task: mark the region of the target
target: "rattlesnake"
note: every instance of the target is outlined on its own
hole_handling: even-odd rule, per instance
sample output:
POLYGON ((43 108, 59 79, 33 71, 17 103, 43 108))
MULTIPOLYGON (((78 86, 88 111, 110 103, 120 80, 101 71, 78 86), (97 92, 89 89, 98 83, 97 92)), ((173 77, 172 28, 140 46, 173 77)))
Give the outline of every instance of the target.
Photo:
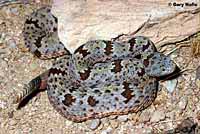
POLYGON ((146 108, 153 102, 156 97, 159 83, 159 77, 168 75, 174 72, 177 66, 169 57, 157 51, 152 41, 146 37, 140 36, 133 37, 127 41, 94 40, 89 41, 82 45, 72 53, 66 49, 59 39, 57 31, 57 26, 58 20, 51 12, 50 7, 44 7, 35 11, 26 19, 23 31, 25 46, 35 55, 41 59, 49 59, 54 58, 53 66, 48 70, 34 79, 26 85, 22 93, 17 96, 16 102, 21 102, 34 91, 38 90, 47 89, 47 91, 50 102, 58 112, 68 119, 78 123, 89 119, 100 118, 111 115, 118 115, 127 114, 130 112, 137 112, 146 108))

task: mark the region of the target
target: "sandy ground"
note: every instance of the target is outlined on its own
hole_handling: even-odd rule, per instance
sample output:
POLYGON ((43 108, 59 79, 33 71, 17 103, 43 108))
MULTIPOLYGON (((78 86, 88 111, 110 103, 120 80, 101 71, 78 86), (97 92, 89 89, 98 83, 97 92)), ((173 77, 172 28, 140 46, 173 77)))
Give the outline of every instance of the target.
MULTIPOLYGON (((51 67, 51 61, 42 61, 36 58, 27 51, 24 46, 21 33, 25 18, 35 7, 28 5, 11 5, 0 9, 0 133, 5 134, 43 133, 71 134, 83 133, 94 134, 94 133, 101 134, 112 134, 151 133, 167 133, 168 130, 172 130, 176 128, 182 128, 187 125, 197 133, 200 120, 200 95, 199 91, 200 87, 197 86, 195 81, 196 75, 196 69, 200 64, 200 57, 197 52, 191 50, 197 50, 192 39, 187 43, 188 47, 183 47, 172 53, 172 57, 181 69, 189 69, 173 81, 161 82, 160 89, 157 97, 153 105, 141 112, 136 114, 132 113, 122 116, 115 116, 109 117, 99 120, 93 120, 80 123, 74 123, 67 120, 56 112, 50 104, 46 92, 42 92, 29 101, 27 105, 20 110, 16 110, 16 106, 12 102, 14 96, 23 89, 23 85, 39 74, 51 67), (172 87, 173 92, 169 92, 166 88, 172 87)), ((173 47, 175 46, 169 46, 169 52, 173 47)))

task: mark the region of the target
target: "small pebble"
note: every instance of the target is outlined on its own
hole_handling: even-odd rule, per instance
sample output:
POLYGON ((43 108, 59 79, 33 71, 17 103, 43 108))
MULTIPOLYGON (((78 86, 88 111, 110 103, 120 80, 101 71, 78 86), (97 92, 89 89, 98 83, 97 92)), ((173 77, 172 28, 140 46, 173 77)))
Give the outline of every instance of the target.
POLYGON ((13 126, 17 124, 17 121, 15 120, 10 120, 9 125, 13 126))
POLYGON ((174 80, 169 80, 165 82, 165 86, 168 92, 172 93, 175 89, 177 85, 178 81, 177 79, 172 79, 174 80))
POLYGON ((0 55, 6 54, 7 52, 7 50, 5 49, 0 49, 0 55))
POLYGON ((188 101, 187 97, 183 97, 179 100, 181 101, 178 103, 179 108, 182 110, 184 110, 186 108, 188 101))
POLYGON ((198 68, 196 70, 196 79, 200 79, 200 66, 198 66, 198 68))
POLYGON ((101 134, 112 134, 112 131, 113 129, 109 127, 107 129, 102 131, 101 134))
POLYGON ((16 42, 15 41, 11 39, 11 40, 8 41, 8 43, 9 47, 13 49, 16 48, 16 42))
POLYGON ((168 112, 166 113, 166 117, 171 119, 175 119, 176 113, 177 112, 173 110, 173 111, 168 112))
POLYGON ((8 116, 9 118, 13 118, 14 114, 14 113, 13 109, 12 111, 8 112, 8 116))
POLYGON ((111 119, 110 124, 113 129, 115 129, 119 126, 119 122, 116 120, 112 120, 111 119))
POLYGON ((140 116, 140 122, 143 122, 144 123, 149 121, 150 119, 150 112, 146 110, 142 112, 140 116))
POLYGON ((102 118, 101 121, 102 126, 101 124, 100 127, 106 128, 110 126, 110 122, 108 118, 102 118))
POLYGON ((110 116, 109 117, 110 120, 114 120, 119 116, 115 115, 112 115, 110 116))
POLYGON ((145 134, 152 134, 153 132, 152 128, 146 128, 144 129, 143 129, 142 133, 145 134))
POLYGON ((38 67, 39 66, 35 63, 31 63, 30 65, 30 69, 33 70, 37 69, 38 67))
POLYGON ((2 100, 2 102, 0 99, 0 109, 6 109, 7 107, 7 106, 6 102, 2 100))
POLYGON ((155 111, 152 116, 151 118, 151 122, 158 122, 165 119, 165 115, 164 111, 155 111))
POLYGON ((200 120, 200 111, 197 111, 196 116, 196 118, 199 122, 200 120))
POLYGON ((86 122, 87 126, 92 130, 94 130, 98 128, 98 127, 101 123, 100 119, 93 119, 95 120, 90 120, 86 122))
POLYGON ((196 71, 196 84, 199 89, 200 89, 200 66, 199 66, 196 71))
POLYGON ((10 12, 15 15, 18 15, 19 13, 17 8, 10 8, 10 12))
POLYGON ((128 115, 121 115, 120 117, 119 115, 117 119, 121 122, 125 122, 128 121, 128 115))
POLYGON ((182 132, 190 134, 195 134, 195 132, 194 132, 197 125, 197 122, 196 124, 192 118, 187 118, 185 119, 181 122, 181 123, 177 125, 176 131, 180 133, 184 133, 182 132))

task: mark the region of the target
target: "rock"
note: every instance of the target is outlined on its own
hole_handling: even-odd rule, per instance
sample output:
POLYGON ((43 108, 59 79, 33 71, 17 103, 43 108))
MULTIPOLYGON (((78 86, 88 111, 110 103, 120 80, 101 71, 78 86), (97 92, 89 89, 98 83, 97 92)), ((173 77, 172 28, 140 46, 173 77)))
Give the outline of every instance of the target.
POLYGON ((155 111, 152 116, 151 118, 151 122, 158 122, 165 119, 165 115, 164 111, 155 111))
MULTIPOLYGON (((77 47, 75 44, 82 44, 92 38, 105 39, 109 39, 123 33, 127 33, 134 32, 142 24, 147 21, 148 18, 151 18, 148 26, 145 30, 139 30, 139 34, 151 36, 155 42, 158 42, 158 46, 162 43, 169 42, 175 40, 181 40, 186 37, 182 35, 189 35, 197 32, 199 28, 199 24, 196 20, 196 16, 191 13, 187 13, 181 14, 176 17, 170 17, 170 19, 165 19, 165 23, 161 23, 156 19, 156 21, 151 21, 159 17, 164 17, 183 10, 182 8, 177 10, 173 7, 168 6, 169 1, 164 4, 162 0, 157 2, 160 3, 158 10, 156 7, 157 3, 149 1, 145 2, 133 1, 126 1, 120 0, 116 1, 112 0, 107 1, 103 0, 96 0, 92 1, 82 0, 73 0, 69 1, 63 0, 54 0, 52 7, 52 11, 55 16, 57 16, 60 23, 58 26, 58 33, 60 38, 63 43, 70 47, 71 51, 72 50, 77 47), (163 31, 159 31, 159 36, 155 36, 154 34, 158 29, 158 27, 164 27, 163 31), (172 38, 167 38, 163 39, 167 35, 172 38), (182 20, 187 20, 188 19, 187 23, 182 20), (176 29, 184 29, 180 31, 176 29), (159 10, 164 9, 166 10, 159 10), (139 18, 141 19, 134 19, 139 18)), ((192 7, 193 8, 199 8, 196 6, 192 7)))
POLYGON ((123 116, 118 116, 117 120, 118 119, 120 122, 126 122, 128 119, 128 115, 121 115, 123 116))
POLYGON ((98 128, 98 127, 101 123, 100 119, 93 119, 95 120, 90 120, 86 122, 87 126, 92 130, 94 130, 98 128))

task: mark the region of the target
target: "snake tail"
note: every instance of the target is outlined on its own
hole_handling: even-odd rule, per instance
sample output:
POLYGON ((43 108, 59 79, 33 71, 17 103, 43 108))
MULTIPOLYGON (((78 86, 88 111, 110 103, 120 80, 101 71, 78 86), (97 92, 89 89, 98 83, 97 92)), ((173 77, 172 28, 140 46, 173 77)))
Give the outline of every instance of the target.
POLYGON ((14 97, 13 103, 16 104, 18 103, 20 106, 20 103, 33 93, 38 91, 39 92, 46 89, 47 85, 47 80, 49 72, 50 71, 47 71, 43 73, 32 80, 27 84, 25 84, 23 89, 20 93, 19 92, 15 98, 14 97))

